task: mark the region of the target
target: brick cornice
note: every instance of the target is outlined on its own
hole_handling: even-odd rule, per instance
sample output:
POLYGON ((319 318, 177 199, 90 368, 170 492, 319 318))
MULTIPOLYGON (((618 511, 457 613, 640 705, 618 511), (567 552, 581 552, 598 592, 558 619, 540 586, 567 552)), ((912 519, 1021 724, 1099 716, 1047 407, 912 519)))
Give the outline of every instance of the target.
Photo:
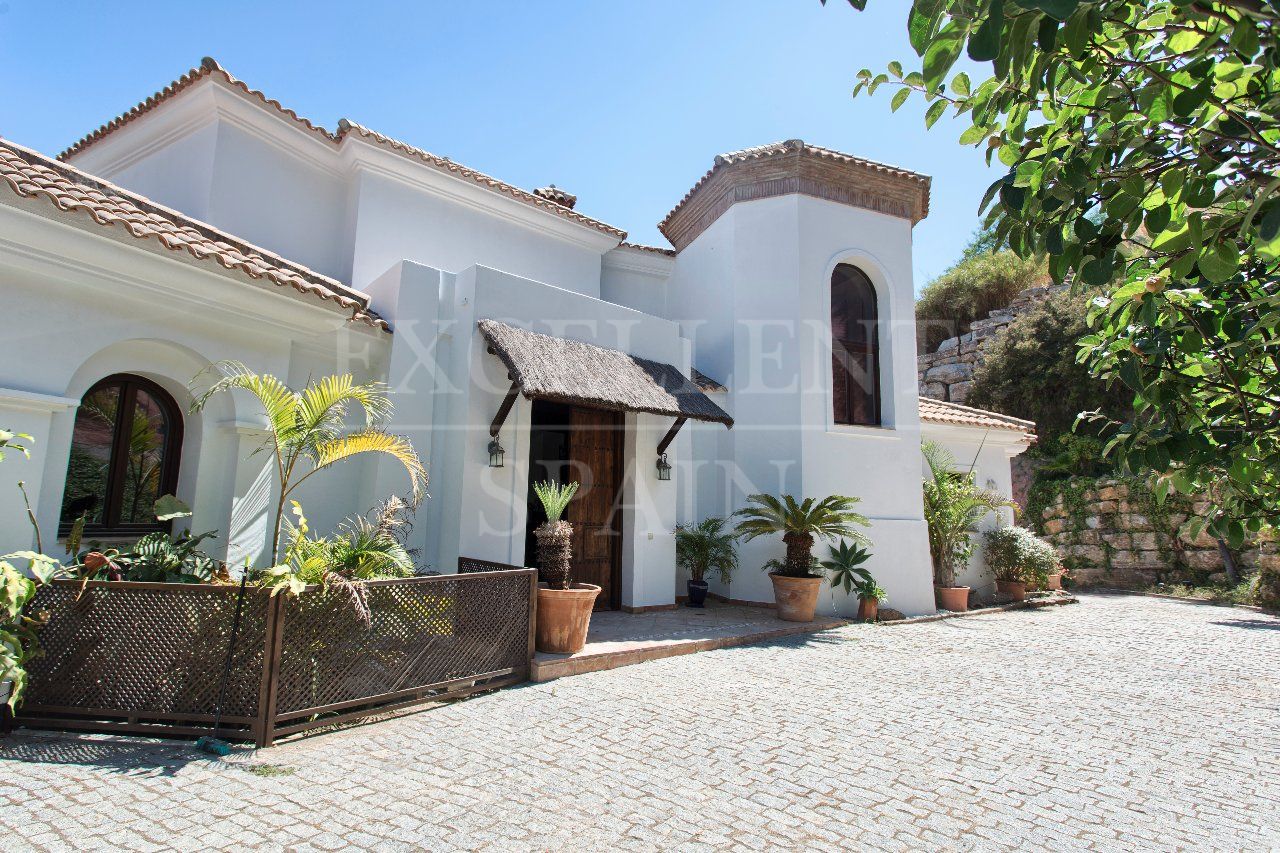
POLYGON ((683 250, 735 203, 790 194, 802 194, 910 220, 913 225, 928 215, 930 178, 924 176, 792 140, 785 143, 720 156, 713 167, 658 226, 660 230, 678 250, 683 250))

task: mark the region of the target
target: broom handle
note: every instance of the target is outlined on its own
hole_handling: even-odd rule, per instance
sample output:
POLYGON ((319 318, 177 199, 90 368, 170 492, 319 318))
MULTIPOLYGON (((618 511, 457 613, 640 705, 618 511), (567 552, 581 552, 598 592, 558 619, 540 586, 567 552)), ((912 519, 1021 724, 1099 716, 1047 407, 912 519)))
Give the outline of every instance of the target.
POLYGON ((217 739, 221 723, 223 704, 233 662, 235 646, 240 628, 248 573, 248 565, 243 570, 238 592, 232 631, 229 640, 225 665, 215 709, 215 717, 212 736, 217 739))

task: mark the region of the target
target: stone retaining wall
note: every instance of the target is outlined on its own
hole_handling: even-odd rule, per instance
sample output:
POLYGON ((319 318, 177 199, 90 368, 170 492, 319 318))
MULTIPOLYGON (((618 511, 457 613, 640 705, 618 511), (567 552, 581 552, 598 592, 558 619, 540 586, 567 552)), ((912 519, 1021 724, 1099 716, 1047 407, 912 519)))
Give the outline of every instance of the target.
MULTIPOLYGON (((1141 588, 1156 583, 1197 583, 1226 581, 1224 565, 1215 540, 1203 532, 1192 538, 1187 520, 1207 510, 1205 501, 1191 501, 1176 505, 1174 497, 1162 508, 1156 507, 1145 488, 1128 480, 1108 479, 1094 481, 1068 480, 1063 492, 1043 510, 1039 528, 1044 538, 1056 547, 1066 563, 1076 584, 1141 588)), ((1261 568, 1280 569, 1280 551, 1273 537, 1255 537, 1244 548, 1233 556, 1240 572, 1251 572, 1261 568)))
POLYGON ((1027 288, 1006 308, 991 312, 988 318, 971 323, 971 331, 962 336, 949 338, 941 343, 935 352, 923 354, 918 357, 919 394, 925 397, 964 404, 972 386, 975 369, 981 363, 985 346, 1018 316, 1047 299, 1050 294, 1061 288, 1046 285, 1027 288))

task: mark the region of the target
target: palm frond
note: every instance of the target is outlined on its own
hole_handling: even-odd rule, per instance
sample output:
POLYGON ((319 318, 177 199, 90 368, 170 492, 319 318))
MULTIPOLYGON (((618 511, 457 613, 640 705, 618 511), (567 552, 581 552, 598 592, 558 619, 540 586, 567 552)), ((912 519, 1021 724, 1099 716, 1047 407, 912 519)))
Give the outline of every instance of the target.
POLYGON ((392 405, 386 394, 386 386, 382 383, 357 384, 350 373, 324 377, 309 384, 301 394, 297 414, 297 428, 300 433, 316 436, 320 440, 332 438, 342 431, 349 407, 359 405, 364 413, 366 427, 372 427, 388 418, 392 411, 392 405))
POLYGON ((412 489, 412 502, 416 505, 421 499, 422 491, 428 480, 426 470, 409 440, 376 428, 367 428, 320 442, 307 450, 306 454, 314 466, 312 472, 299 479, 300 483, 312 474, 337 462, 367 453, 381 453, 393 457, 403 465, 410 478, 412 489))
POLYGON ((748 505, 734 514, 742 519, 735 530, 746 542, 762 535, 796 533, 832 540, 846 538, 865 544, 871 543, 856 527, 870 526, 870 520, 853 510, 860 499, 846 496, 834 495, 822 499, 808 498, 798 502, 791 494, 778 498, 764 493, 748 496, 748 505))
POLYGON ((296 413, 301 398, 279 379, 269 374, 257 374, 240 362, 227 360, 215 363, 192 380, 193 386, 205 372, 212 371, 221 374, 221 378, 197 396, 191 406, 191 412, 201 411, 212 396, 223 391, 234 389, 246 390, 255 396, 263 407, 269 427, 279 445, 286 445, 296 433, 296 413))
POLYGON ((707 572, 712 571, 717 574, 721 583, 730 583, 732 573, 738 568, 738 559, 735 547, 737 536, 734 532, 724 530, 727 520, 719 517, 709 517, 691 527, 680 526, 676 530, 676 559, 679 566, 689 571, 693 580, 702 580, 707 572))

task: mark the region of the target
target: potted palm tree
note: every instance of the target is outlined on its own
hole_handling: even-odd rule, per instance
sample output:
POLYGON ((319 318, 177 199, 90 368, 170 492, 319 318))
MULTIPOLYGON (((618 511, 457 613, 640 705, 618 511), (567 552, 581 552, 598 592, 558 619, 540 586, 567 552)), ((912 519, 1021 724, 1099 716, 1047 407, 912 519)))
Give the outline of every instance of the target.
POLYGON ((571 654, 581 650, 585 644, 595 600, 601 590, 598 585, 572 582, 572 525, 561 517, 580 486, 576 481, 564 485, 549 481, 534 483, 533 489, 543 507, 547 520, 534 531, 541 581, 537 592, 536 648, 543 652, 571 654))
POLYGON ((728 584, 738 565, 738 560, 735 547, 736 535, 732 532, 725 531, 726 519, 715 517, 708 517, 698 524, 690 527, 680 526, 676 528, 676 559, 679 567, 688 571, 690 576, 687 582, 687 606, 694 608, 704 608, 709 585, 705 579, 708 572, 715 572, 722 584, 728 584))
POLYGON ((832 540, 848 539, 858 544, 869 545, 869 540, 854 526, 868 526, 870 521, 853 510, 859 499, 836 495, 821 499, 807 498, 799 502, 790 495, 777 496, 759 494, 748 496, 748 506, 734 514, 741 519, 736 528, 737 534, 746 542, 762 535, 781 533, 786 547, 785 561, 770 560, 764 567, 772 580, 778 617, 787 621, 807 622, 813 619, 822 580, 821 566, 811 552, 817 538, 832 540))
POLYGON ((924 507, 938 603, 942 609, 960 612, 967 611, 970 587, 956 585, 957 572, 966 564, 972 552, 972 538, 978 523, 989 513, 1015 504, 998 493, 979 487, 973 482, 972 473, 955 470, 955 458, 940 446, 932 442, 923 442, 922 451, 931 476, 923 481, 924 507))

